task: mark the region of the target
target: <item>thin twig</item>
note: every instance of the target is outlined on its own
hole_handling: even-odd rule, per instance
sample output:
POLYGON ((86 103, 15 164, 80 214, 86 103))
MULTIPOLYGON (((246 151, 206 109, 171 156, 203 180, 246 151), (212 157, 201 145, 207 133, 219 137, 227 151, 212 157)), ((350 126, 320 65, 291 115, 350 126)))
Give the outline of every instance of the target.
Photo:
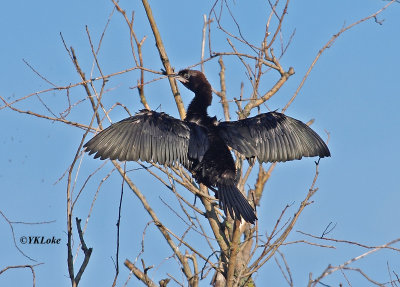
POLYGON ((358 25, 370 19, 374 19, 374 18, 385 10, 391 5, 397 1, 395 0, 391 0, 390 2, 386 4, 386 5, 376 12, 367 17, 366 17, 354 22, 351 24, 342 28, 339 32, 332 36, 330 39, 319 51, 311 64, 298 87, 292 97, 285 106, 282 110, 282 112, 285 112, 297 96, 315 65, 325 50, 331 47, 339 36, 345 32, 358 25))
POLYGON ((34 269, 34 267, 44 264, 45 263, 36 263, 38 264, 30 265, 22 265, 8 266, 1 270, 0 271, 0 275, 6 271, 10 269, 25 268, 29 268, 31 270, 32 274, 33 287, 37 286, 36 285, 36 275, 34 269))

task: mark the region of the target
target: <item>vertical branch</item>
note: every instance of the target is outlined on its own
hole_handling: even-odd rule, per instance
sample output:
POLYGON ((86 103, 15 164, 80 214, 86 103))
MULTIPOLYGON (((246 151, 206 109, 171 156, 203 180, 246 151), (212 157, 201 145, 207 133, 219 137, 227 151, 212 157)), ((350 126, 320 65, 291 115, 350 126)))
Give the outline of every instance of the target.
MULTIPOLYGON (((225 228, 223 227, 218 219, 215 209, 210 201, 206 197, 200 196, 202 203, 206 210, 206 215, 213 233, 221 251, 221 256, 219 260, 220 265, 224 270, 227 265, 229 260, 229 241, 224 231, 225 228)), ((206 185, 200 184, 200 189, 203 194, 208 194, 206 185)), ((219 272, 217 272, 214 279, 216 280, 223 275, 219 272)))
POLYGON ((91 248, 87 248, 86 244, 83 237, 81 226, 81 220, 77 218, 76 219, 76 223, 80 240, 82 250, 84 253, 84 259, 78 272, 74 280, 74 286, 78 286, 79 283, 82 275, 86 268, 88 263, 93 249, 91 248))
POLYGON ((116 225, 117 227, 117 241, 115 267, 116 270, 114 280, 112 286, 113 287, 117 284, 116 283, 119 273, 119 252, 120 232, 120 225, 121 217, 122 203, 124 190, 124 186, 126 174, 126 161, 124 164, 124 175, 122 178, 121 192, 119 204, 118 213, 118 217, 116 225))
MULTIPOLYGON (((74 270, 74 265, 72 251, 72 240, 73 232, 72 225, 73 203, 72 196, 73 198, 73 189, 71 186, 72 178, 72 174, 75 164, 77 160, 85 138, 89 131, 89 128, 82 138, 81 142, 78 148, 73 161, 69 169, 68 175, 67 186, 67 261, 69 276, 71 281, 72 287, 78 286, 80 279, 82 275, 85 270, 91 256, 92 248, 87 248, 83 238, 83 236, 80 224, 80 220, 76 217, 76 222, 79 236, 83 252, 84 252, 84 260, 76 276, 75 277, 74 270)), ((92 125, 95 117, 95 113, 93 115, 90 126, 92 125)))
MULTIPOLYGON (((144 71, 145 70, 141 69, 140 74, 141 72, 140 81, 138 84, 138 90, 141 102, 146 109, 150 110, 150 107, 147 102, 146 98, 144 94, 144 71)), ((136 46, 137 44, 138 54, 139 58, 140 66, 143 67, 143 61, 142 50, 142 46, 146 38, 147 37, 143 37, 143 39, 139 42, 135 36, 136 46)), ((133 22, 133 17, 132 20, 133 22)))
MULTIPOLYGON (((205 13, 203 16, 203 22, 202 37, 201 54, 201 72, 205 73, 204 72, 204 55, 205 51, 206 33, 206 29, 208 25, 209 27, 213 20, 212 19, 208 19, 207 21, 207 16, 205 13)), ((210 41, 210 38, 209 39, 210 41)))
MULTIPOLYGON (((142 0, 142 2, 146 12, 148 20, 152 29, 155 39, 157 48, 162 62, 166 72, 169 75, 174 73, 174 72, 171 66, 164 46, 155 20, 150 6, 147 0, 142 0)), ((172 77, 168 77, 169 82, 174 96, 175 100, 181 119, 185 118, 186 114, 184 106, 179 92, 177 87, 176 82, 172 77)))
POLYGON ((203 18, 203 22, 202 37, 201 54, 201 72, 204 73, 204 55, 205 45, 206 33, 206 29, 208 21, 207 22, 207 17, 204 13, 203 18))
MULTIPOLYGON (((73 287, 77 286, 91 256, 92 248, 87 248, 84 242, 80 224, 80 220, 76 219, 77 226, 81 244, 83 250, 85 255, 84 260, 76 276, 74 274, 74 265, 72 251, 72 238, 73 234, 72 223, 72 217, 74 205, 73 202, 73 187, 71 187, 72 177, 72 173, 79 156, 84 141, 92 126, 95 118, 101 128, 101 120, 98 112, 98 108, 101 102, 102 93, 100 93, 97 103, 95 103, 86 80, 85 75, 81 69, 74 50, 71 46, 71 54, 67 48, 74 65, 83 82, 82 84, 90 100, 94 112, 88 129, 83 136, 72 163, 71 164, 68 172, 67 189, 67 261, 69 276, 73 287)), ((103 80, 102 91, 103 91, 106 81, 105 77, 103 80)), ((96 53, 94 53, 94 57, 96 58, 96 53)), ((99 69, 101 73, 100 67, 98 66, 99 69)), ((93 47, 91 44, 93 53, 93 47)), ((96 62, 98 64, 97 59, 96 62)))
POLYGON ((230 120, 229 109, 229 105, 226 99, 226 90, 225 71, 225 67, 222 56, 220 56, 218 61, 221 69, 219 74, 220 78, 221 91, 216 94, 221 98, 221 102, 223 109, 225 120, 228 121, 230 120))
POLYGON ((265 185, 269 178, 270 178, 271 174, 277 163, 275 162, 276 163, 272 163, 268 170, 269 171, 265 171, 261 163, 259 166, 259 171, 257 180, 255 186, 255 200, 256 205, 258 205, 261 199, 264 188, 265 185))
MULTIPOLYGON (((216 213, 214 208, 212 206, 211 202, 205 197, 200 197, 201 200, 206 210, 206 214, 207 218, 209 221, 211 228, 218 243, 223 253, 227 254, 227 253, 229 249, 229 242, 225 235, 223 231, 223 229, 219 221, 216 213)), ((203 193, 207 194, 207 187, 202 184, 201 183, 200 188, 200 189, 203 193)))
POLYGON ((230 256, 228 265, 228 269, 226 277, 227 285, 228 287, 232 287, 235 281, 235 273, 237 262, 237 256, 239 252, 240 234, 241 236, 240 225, 241 221, 236 219, 234 223, 234 230, 231 244, 230 249, 230 256))
MULTIPOLYGON (((209 53, 210 57, 212 55, 211 38, 211 22, 209 22, 208 25, 208 45, 209 53)), ((211 9, 208 16, 208 19, 211 19, 211 15, 214 11, 215 7, 219 0, 216 0, 211 9)))
POLYGON ((72 251, 72 234, 73 236, 72 227, 72 211, 70 208, 70 203, 71 201, 68 195, 67 204, 67 263, 68 267, 69 277, 71 281, 72 287, 76 287, 74 280, 75 276, 74 275, 74 267, 72 251))
MULTIPOLYGON (((84 73, 82 71, 79 64, 74 50, 73 47, 70 47, 72 55, 73 62, 75 66, 77 71, 81 78, 84 83, 83 86, 87 94, 92 105, 92 106, 96 106, 96 103, 95 103, 90 91, 89 87, 87 84, 86 78, 84 73)), ((95 113, 97 122, 99 123, 101 122, 100 117, 97 111, 97 109, 95 113)))
MULTIPOLYGON (((72 198, 73 196, 72 192, 73 188, 71 187, 72 177, 72 172, 76 162, 79 156, 79 152, 83 143, 85 137, 89 131, 89 128, 83 137, 80 145, 76 153, 68 173, 67 188, 67 260, 69 276, 73 287, 77 286, 75 279, 74 268, 73 258, 72 251, 72 239, 73 233, 72 224, 73 202, 72 198)), ((92 116, 92 122, 94 121, 95 115, 92 116)))
MULTIPOLYGON (((266 50, 270 48, 275 41, 276 38, 281 29, 282 24, 284 19, 284 17, 287 13, 288 6, 289 4, 289 0, 287 0, 283 11, 280 18, 277 16, 279 20, 279 21, 278 25, 270 42, 265 48, 266 48, 266 50)), ((264 43, 266 43, 267 37, 269 33, 267 32, 268 30, 268 28, 266 28, 264 43)), ((276 13, 275 10, 276 5, 273 6, 271 5, 272 10, 276 13)))

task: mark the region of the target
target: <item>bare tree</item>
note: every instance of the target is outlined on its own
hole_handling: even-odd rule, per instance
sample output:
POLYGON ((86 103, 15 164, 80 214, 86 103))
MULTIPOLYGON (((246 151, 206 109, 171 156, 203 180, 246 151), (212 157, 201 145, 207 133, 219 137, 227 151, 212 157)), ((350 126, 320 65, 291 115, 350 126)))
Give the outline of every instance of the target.
MULTIPOLYGON (((85 233, 100 189, 113 173, 118 173, 122 180, 119 210, 115 259, 115 275, 111 286, 127 285, 132 274, 146 286, 167 286, 167 284, 185 286, 198 286, 202 282, 216 286, 255 286, 254 275, 261 270, 267 262, 274 260, 281 271, 283 280, 290 286, 294 286, 290 267, 280 247, 288 245, 305 244, 323 248, 333 248, 340 243, 363 248, 363 253, 337 266, 328 266, 318 277, 310 273, 308 286, 316 286, 332 273, 347 271, 357 272, 371 284, 379 286, 389 285, 398 286, 400 281, 396 273, 385 284, 375 281, 361 269, 352 266, 354 262, 384 248, 394 252, 400 251, 393 246, 400 238, 379 246, 368 246, 357 242, 328 238, 329 229, 321 237, 299 231, 303 239, 296 241, 288 241, 288 236, 293 233, 296 223, 318 190, 319 160, 315 164, 315 173, 301 203, 294 206, 287 205, 282 211, 273 228, 268 234, 261 234, 259 227, 262 223, 240 225, 239 221, 223 216, 215 200, 208 192, 206 187, 195 183, 188 172, 181 166, 161 166, 155 163, 138 163, 134 166, 144 170, 174 196, 180 209, 169 206, 170 202, 162 201, 179 223, 179 227, 168 226, 168 220, 160 215, 159 206, 150 203, 146 198, 147 191, 138 187, 138 179, 130 176, 130 165, 116 161, 98 162, 98 167, 93 171, 85 171, 82 162, 90 159, 84 156, 82 146, 92 135, 111 123, 110 112, 118 108, 124 109, 128 115, 132 114, 127 104, 117 102, 110 106, 103 101, 103 96, 112 85, 112 81, 121 74, 140 71, 135 89, 138 95, 135 100, 146 109, 152 109, 146 96, 146 87, 157 81, 168 81, 171 96, 181 118, 185 118, 185 109, 177 84, 173 78, 165 77, 163 71, 148 67, 144 61, 142 46, 147 41, 155 42, 162 69, 168 74, 172 74, 174 69, 163 43, 163 37, 147 0, 142 1, 153 36, 140 36, 140 26, 135 21, 134 12, 127 11, 116 0, 112 0, 114 8, 98 41, 94 42, 90 29, 85 27, 93 59, 93 69, 87 72, 81 67, 79 53, 62 38, 66 52, 81 81, 64 86, 57 86, 30 66, 51 87, 11 101, 1 97, 3 104, 0 109, 8 109, 81 129, 83 134, 70 166, 64 175, 67 179, 66 191, 67 259, 69 276, 72 286, 77 286, 91 260, 92 249, 85 239, 85 233), (123 262, 130 274, 123 273, 126 278, 122 279, 119 263, 122 257, 130 257, 120 253, 120 224, 124 187, 134 194, 143 206, 143 211, 151 218, 143 232, 141 240, 142 249, 136 258, 128 258, 123 262), (126 24, 131 47, 132 67, 110 74, 105 74, 98 58, 109 23, 114 17, 120 17, 126 24), (176 272, 155 276, 150 273, 157 262, 145 262, 143 254, 150 251, 145 248, 147 228, 155 228, 169 247, 171 256, 165 260, 175 260, 177 267, 176 272), (99 182, 82 229, 80 219, 76 217, 77 206, 89 183, 94 180, 96 173, 111 167, 99 182), (68 105, 64 111, 53 113, 42 97, 55 92, 66 98, 68 105), (89 101, 91 118, 90 123, 77 121, 68 115, 85 101, 89 101), (44 113, 20 109, 16 104, 37 96, 48 112, 44 113), (69 91, 82 88, 86 95, 72 103, 69 91), (186 190, 198 198, 201 204, 196 204, 181 190, 186 190), (77 181, 78 176, 86 176, 82 184, 77 181), (164 278, 157 282, 155 277, 164 278), (77 262, 78 253, 81 261, 77 262)), ((281 61, 295 33, 284 39, 282 29, 289 6, 289 0, 268 1, 268 15, 265 20, 263 36, 254 43, 249 41, 241 29, 241 25, 231 10, 233 3, 217 0, 212 6, 208 15, 203 15, 204 23, 198 32, 202 37, 200 59, 188 67, 199 67, 204 71, 204 66, 212 62, 219 62, 219 87, 213 87, 213 91, 220 100, 224 118, 228 121, 236 117, 234 109, 239 119, 247 118, 252 112, 260 112, 264 104, 275 95, 295 72, 293 67, 281 65, 281 61), (236 68, 245 71, 251 87, 251 93, 245 93, 242 84, 239 98, 231 98, 226 91, 226 59, 237 59, 236 68), (224 33, 229 49, 221 51, 214 47, 214 33, 224 33), (277 77, 275 82, 267 91, 259 86, 267 75, 277 77), (228 30, 224 24, 226 18, 235 23, 236 30, 228 30)), ((265 186, 277 164, 261 165, 248 165, 241 154, 235 153, 236 165, 240 175, 239 188, 253 204, 259 207, 265 186), (252 172, 257 174, 256 181, 251 181, 250 176, 252 172)), ((341 29, 320 49, 294 94, 281 111, 285 112, 295 99, 321 55, 346 31, 368 20, 376 20, 379 14, 397 1, 388 1, 380 10, 341 29)), ((31 268, 33 275, 33 283, 35 287, 35 265, 7 266, 0 274, 11 268, 31 268)))

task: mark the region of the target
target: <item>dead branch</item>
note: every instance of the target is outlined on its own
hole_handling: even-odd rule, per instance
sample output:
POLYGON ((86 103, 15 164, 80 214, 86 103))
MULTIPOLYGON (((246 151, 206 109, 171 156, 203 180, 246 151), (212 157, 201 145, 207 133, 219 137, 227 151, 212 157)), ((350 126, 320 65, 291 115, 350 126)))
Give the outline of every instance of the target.
POLYGON ((234 230, 231 244, 230 249, 228 267, 226 278, 227 284, 228 287, 230 287, 234 286, 235 279, 234 277, 234 273, 236 269, 236 265, 237 263, 236 259, 239 252, 239 244, 241 232, 240 229, 240 224, 241 224, 240 220, 235 220, 234 223, 234 230))
POLYGON ((124 263, 125 266, 140 280, 147 286, 150 287, 157 287, 157 285, 148 277, 147 272, 151 267, 144 268, 144 272, 139 269, 131 262, 127 259, 126 259, 124 263))
POLYGON ((285 112, 297 96, 315 65, 325 50, 331 47, 339 36, 345 32, 358 25, 366 21, 374 18, 385 10, 397 0, 392 0, 389 2, 383 7, 379 10, 374 13, 351 24, 342 28, 339 32, 332 36, 328 42, 319 50, 316 56, 307 71, 297 89, 292 97, 285 106, 282 110, 282 112, 285 112))
POLYGON ((73 286, 78 286, 80 280, 82 275, 86 268, 89 262, 91 254, 93 249, 91 248, 87 248, 86 244, 84 240, 80 223, 81 223, 81 219, 76 218, 76 222, 78 233, 80 240, 82 250, 84 253, 84 259, 82 263, 76 276, 75 275, 73 286))
POLYGON ((335 272, 339 270, 342 270, 348 267, 348 265, 365 257, 382 249, 384 249, 398 242, 400 242, 400 238, 399 238, 377 247, 362 254, 358 256, 352 258, 342 264, 337 266, 333 266, 329 265, 320 276, 315 279, 310 278, 308 285, 310 287, 316 286, 322 279, 335 272))
POLYGON ((343 243, 351 245, 353 245, 365 248, 366 249, 370 249, 383 248, 393 250, 399 252, 400 252, 400 249, 390 246, 384 247, 374 246, 370 246, 357 242, 348 240, 344 240, 332 238, 317 236, 301 231, 298 230, 297 232, 306 236, 321 240, 330 241, 339 243, 343 243))
MULTIPOLYGON (((25 224, 29 225, 40 224, 46 224, 56 222, 54 221, 35 222, 31 222, 13 221, 9 220, 1 210, 0 209, 0 214, 8 224, 11 230, 11 232, 15 248, 25 257, 32 261, 37 262, 37 261, 26 254, 19 248, 16 242, 15 234, 13 224, 25 224)), ((37 265, 44 264, 42 263, 38 264, 34 265, 36 266, 37 265)), ((26 265, 27 267, 33 265, 26 265)))
MULTIPOLYGON (((174 72, 171 66, 164 46, 155 20, 150 6, 147 0, 142 0, 142 3, 145 9, 147 16, 149 22, 153 32, 155 38, 156 44, 159 54, 167 75, 173 74, 174 72)), ((175 79, 168 77, 171 88, 181 119, 184 119, 186 115, 185 109, 176 83, 175 79)))
POLYGON ((222 56, 220 56, 218 62, 220 65, 220 69, 221 69, 219 74, 220 78, 220 81, 221 91, 216 93, 220 98, 223 109, 224 115, 225 120, 228 121, 230 120, 229 109, 229 105, 226 99, 226 90, 225 71, 225 67, 222 56))
POLYGON ((30 265, 20 265, 8 266, 1 270, 0 271, 0 275, 6 271, 12 269, 25 268, 29 268, 31 270, 32 274, 33 287, 37 286, 36 285, 36 276, 35 272, 34 267, 44 264, 45 263, 36 263, 38 264, 30 265))

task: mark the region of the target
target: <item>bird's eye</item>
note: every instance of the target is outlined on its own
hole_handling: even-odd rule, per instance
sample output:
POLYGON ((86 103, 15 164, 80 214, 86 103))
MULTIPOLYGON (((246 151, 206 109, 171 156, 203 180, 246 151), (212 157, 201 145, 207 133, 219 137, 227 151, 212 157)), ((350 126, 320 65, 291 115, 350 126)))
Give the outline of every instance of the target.
POLYGON ((184 77, 187 81, 189 78, 190 77, 188 73, 186 73, 185 72, 184 77))

